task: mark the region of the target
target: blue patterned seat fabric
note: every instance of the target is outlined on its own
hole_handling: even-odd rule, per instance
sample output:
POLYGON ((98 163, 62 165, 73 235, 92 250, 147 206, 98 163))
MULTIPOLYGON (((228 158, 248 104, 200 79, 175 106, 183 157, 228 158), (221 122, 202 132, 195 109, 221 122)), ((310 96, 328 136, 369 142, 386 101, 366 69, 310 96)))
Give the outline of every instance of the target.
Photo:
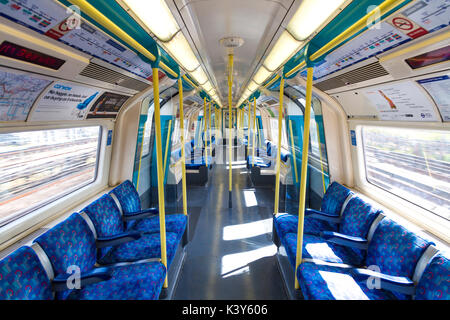
MULTIPOLYGON (((117 186, 109 193, 113 193, 119 201, 124 213, 128 213, 140 212, 142 209, 141 203, 139 195, 131 181, 127 180, 117 186)), ((159 222, 159 215, 147 218, 129 221, 131 222, 127 224, 127 229, 152 233, 160 231, 159 222)), ((166 221, 166 232, 174 232, 180 237, 182 236, 186 228, 187 218, 184 214, 174 214, 172 215, 166 215, 165 219, 166 221)))
POLYGON ((417 286, 415 300, 450 300, 450 260, 448 255, 446 256, 442 253, 437 253, 431 260, 425 269, 423 274, 419 281, 417 286))
MULTIPOLYGON (((105 265, 113 264, 123 262, 130 262, 152 258, 161 258, 160 233, 152 233, 150 234, 143 234, 140 239, 132 241, 113 247, 102 257, 98 261, 100 264, 105 265)), ((179 242, 179 238, 176 233, 166 232, 166 249, 168 264, 169 267, 171 263, 176 251, 179 242)))
MULTIPOLYGON (((368 247, 366 259, 363 266, 375 268, 385 275, 405 277, 412 279, 417 263, 425 250, 432 243, 422 238, 388 218, 384 218, 379 224, 368 247)), ((360 282, 354 279, 351 274, 352 268, 334 267, 319 265, 312 263, 302 263, 297 270, 297 276, 302 288, 305 298, 310 299, 345 299, 355 297, 358 299, 364 299, 361 291, 370 299, 409 299, 412 297, 394 292, 387 294, 386 290, 376 289, 371 289, 369 292, 366 287, 366 281, 360 282)))
MULTIPOLYGON (((135 299, 139 298, 144 299, 153 299, 158 297, 165 277, 165 268, 160 262, 149 262, 140 264, 130 264, 122 266, 109 266, 112 276, 110 280, 88 285, 79 289, 66 290, 57 294, 57 299, 135 299)), ((74 265, 78 267, 82 273, 93 270, 96 259, 96 249, 94 237, 86 222, 78 213, 74 213, 68 218, 51 229, 39 237, 35 240, 43 249, 47 255, 52 265, 55 275, 67 275, 68 267, 74 265)))
POLYGON ((33 249, 25 246, 18 249, 0 261, 0 300, 53 300, 53 294, 50 280, 49 280, 45 271, 33 249))
POLYGON ((345 201, 350 194, 354 194, 349 189, 334 181, 327 189, 322 200, 321 207, 321 211, 326 213, 338 215, 340 214, 342 207, 345 201))
MULTIPOLYGON (((256 167, 267 168, 271 166, 271 161, 268 161, 260 157, 256 157, 256 155, 253 164, 256 167)), ((247 165, 250 169, 252 166, 252 156, 248 156, 247 159, 247 165)))

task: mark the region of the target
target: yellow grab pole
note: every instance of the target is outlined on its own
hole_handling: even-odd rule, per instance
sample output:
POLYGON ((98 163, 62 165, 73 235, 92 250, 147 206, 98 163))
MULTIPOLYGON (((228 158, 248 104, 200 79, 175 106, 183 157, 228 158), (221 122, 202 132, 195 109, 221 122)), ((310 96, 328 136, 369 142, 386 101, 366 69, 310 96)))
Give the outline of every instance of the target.
POLYGON ((228 88, 228 93, 229 115, 229 136, 228 140, 229 148, 229 207, 231 207, 232 203, 231 204, 232 190, 232 146, 231 148, 232 140, 232 118, 233 120, 232 111, 232 94, 233 72, 233 54, 229 54, 228 57, 229 61, 228 88))
POLYGON ((252 168, 254 164, 255 153, 255 149, 256 129, 256 98, 254 98, 253 105, 253 110, 252 129, 252 168))
POLYGON ((187 215, 187 196, 186 181, 185 154, 184 131, 184 117, 183 98, 183 94, 182 77, 178 78, 179 100, 179 104, 180 112, 179 110, 180 122, 180 129, 181 143, 182 149, 181 147, 182 165, 182 187, 183 207, 183 211, 184 215, 187 215))
POLYGON ((207 123, 206 104, 206 97, 204 97, 204 105, 203 118, 204 122, 203 123, 204 125, 203 136, 202 140, 204 144, 205 154, 205 166, 208 167, 208 154, 207 149, 208 151, 207 140, 207 132, 206 134, 207 128, 207 123))
POLYGON ((289 120, 289 126, 291 141, 291 146, 293 159, 294 165, 295 177, 295 181, 298 182, 298 175, 296 159, 295 149, 293 133, 292 126, 292 120, 289 120))
POLYGON ((282 130, 283 108, 284 85, 284 78, 285 77, 281 76, 280 85, 279 99, 278 132, 277 150, 276 167, 276 172, 275 193, 274 214, 277 214, 279 210, 279 196, 280 172, 281 144, 282 138, 281 140, 282 130))
MULTIPOLYGON (((154 103, 155 132, 156 148, 156 152, 158 183, 158 200, 159 208, 160 230, 161 254, 161 259, 164 266, 168 268, 167 262, 166 241, 165 214, 164 189, 164 182, 162 158, 161 133, 160 106, 159 97, 159 81, 158 68, 152 68, 154 103)), ((163 285, 164 289, 168 287, 167 274, 163 285)))
POLYGON ((306 99, 304 119, 304 125, 303 148, 302 152, 301 175, 299 203, 298 227, 296 255, 295 278, 295 288, 299 290, 299 285, 298 280, 296 276, 296 272, 302 260, 303 234, 306 191, 308 157, 309 137, 310 124, 311 104, 312 93, 313 71, 313 67, 308 67, 307 70, 306 99))
POLYGON ((164 167, 163 171, 165 175, 166 170, 167 158, 169 146, 170 140, 170 133, 172 122, 172 120, 169 120, 169 124, 168 129, 166 143, 165 153, 164 160, 164 167))

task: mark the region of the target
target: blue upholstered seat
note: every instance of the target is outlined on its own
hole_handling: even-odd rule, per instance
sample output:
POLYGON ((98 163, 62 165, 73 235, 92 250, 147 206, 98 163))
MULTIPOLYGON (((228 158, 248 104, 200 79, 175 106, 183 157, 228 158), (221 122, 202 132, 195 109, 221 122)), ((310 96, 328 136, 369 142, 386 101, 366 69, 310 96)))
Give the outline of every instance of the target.
MULTIPOLYGON (((203 155, 202 157, 198 157, 193 159, 187 158, 185 163, 186 169, 191 169, 193 170, 198 169, 203 166, 206 166, 205 158, 203 155)), ((208 167, 211 167, 212 163, 212 157, 210 156, 208 156, 208 167)))
MULTIPOLYGON (((122 261, 135 261, 147 258, 160 258, 159 228, 157 233, 153 235, 147 231, 139 239, 113 247, 100 250, 98 261, 105 264, 112 263, 116 263, 122 261)), ((111 237, 122 233, 126 230, 122 221, 122 216, 114 201, 110 195, 106 194, 101 197, 83 209, 92 221, 94 225, 98 237, 111 237)), ((168 262, 174 257, 171 254, 175 252, 182 235, 173 234, 170 232, 166 232, 166 243, 168 262)))
MULTIPOLYGON (((165 267, 159 262, 144 262, 135 264, 129 264, 121 266, 110 266, 105 268, 111 277, 107 280, 83 286, 79 289, 70 289, 58 292, 57 297, 61 299, 112 299, 116 300, 123 299, 158 299, 166 273, 165 267)), ((74 266, 80 269, 81 274, 95 270, 96 254, 96 241, 88 225, 79 214, 75 213, 39 237, 35 240, 43 249, 51 263, 56 278, 67 276, 69 267, 74 266)))
MULTIPOLYGON (((362 266, 375 268, 383 275, 405 279, 412 279, 418 261, 431 242, 422 238, 388 218, 384 218, 379 223, 368 246, 366 257, 362 266)), ((362 299, 362 291, 368 299, 408 299, 412 297, 395 291, 387 293, 385 289, 373 288, 368 291, 367 280, 361 280, 357 275, 356 268, 333 267, 310 263, 302 263, 297 270, 297 275, 305 299, 342 299, 353 298, 362 299)))
POLYGON ((47 275, 36 254, 32 248, 24 246, 18 249, 0 261, 0 300, 53 300, 53 294, 50 280, 47 275))
POLYGON ((438 253, 430 261, 424 271, 424 272, 417 285, 415 299, 418 300, 450 300, 450 260, 448 254, 447 256, 442 253, 438 253))
POLYGON ((247 159, 247 164, 248 168, 251 168, 252 166, 252 162, 255 167, 266 168, 270 167, 271 165, 271 161, 269 161, 260 157, 255 156, 254 159, 253 163, 252 160, 253 156, 248 156, 247 159))
MULTIPOLYGON (((124 214, 129 214, 138 213, 142 211, 141 203, 139 195, 131 181, 126 180, 112 190, 110 193, 114 194, 117 198, 124 214)), ((127 230, 134 230, 151 233, 155 233, 160 231, 159 220, 159 215, 155 214, 154 216, 136 220, 133 220, 127 224, 127 230)), ((181 238, 186 229, 187 217, 183 214, 171 214, 165 216, 166 228, 166 232, 172 232, 177 234, 178 239, 181 238)))

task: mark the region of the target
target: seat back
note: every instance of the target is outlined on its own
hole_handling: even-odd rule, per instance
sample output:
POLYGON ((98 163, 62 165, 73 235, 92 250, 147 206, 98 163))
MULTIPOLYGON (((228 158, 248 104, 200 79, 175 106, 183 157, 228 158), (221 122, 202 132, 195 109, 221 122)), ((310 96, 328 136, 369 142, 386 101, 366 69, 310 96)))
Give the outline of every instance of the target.
POLYGON ((108 194, 105 194, 87 206, 83 210, 89 217, 94 225, 98 237, 107 237, 115 235, 124 232, 124 225, 121 212, 115 203, 112 197, 108 194))
POLYGON ((18 249, 0 261, 0 300, 52 300, 53 298, 51 283, 44 268, 40 262, 38 257, 32 248, 25 246, 18 249))
POLYGON ((348 197, 354 193, 348 189, 337 182, 333 182, 326 191, 322 200, 321 207, 321 211, 331 214, 335 214, 337 215, 341 213, 342 206, 348 197))
POLYGON ((69 217, 46 232, 34 240, 44 251, 48 257, 52 265, 56 277, 59 274, 67 274, 67 271, 70 266, 75 266, 79 267, 81 272, 91 270, 96 262, 96 245, 94 236, 87 223, 78 213, 74 213, 69 217))
POLYGON ((366 266, 377 266, 381 273, 394 276, 401 276, 413 279, 417 263, 426 249, 433 243, 420 237, 416 234, 390 219, 386 217, 379 222, 379 223, 369 244, 366 259, 366 266))
POLYGON ((123 213, 128 213, 137 212, 141 211, 141 203, 139 195, 134 186, 130 180, 126 180, 112 190, 109 194, 114 194, 119 202, 123 213))
POLYGON ((368 233, 371 226, 373 222, 382 211, 382 210, 373 207, 373 206, 357 196, 354 196, 348 203, 345 208, 342 214, 342 218, 341 222, 339 226, 339 231, 344 234, 358 237, 367 238, 368 233))
POLYGON ((448 256, 440 252, 435 255, 430 261, 424 271, 417 285, 415 299, 418 300, 450 300, 450 261, 448 256))

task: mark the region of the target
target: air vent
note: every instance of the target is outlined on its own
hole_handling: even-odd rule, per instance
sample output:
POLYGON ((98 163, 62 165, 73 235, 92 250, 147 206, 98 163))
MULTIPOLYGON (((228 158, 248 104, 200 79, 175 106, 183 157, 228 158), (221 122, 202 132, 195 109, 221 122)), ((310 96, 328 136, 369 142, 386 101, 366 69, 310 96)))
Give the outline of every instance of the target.
POLYGON ((125 75, 107 68, 95 63, 91 63, 79 74, 82 76, 112 84, 131 89, 138 91, 141 91, 148 88, 149 84, 147 83, 125 75))
POLYGON ((361 67, 332 78, 316 83, 314 86, 323 91, 329 90, 360 82, 369 80, 388 75, 389 73, 377 62, 375 62, 362 67, 361 67))

